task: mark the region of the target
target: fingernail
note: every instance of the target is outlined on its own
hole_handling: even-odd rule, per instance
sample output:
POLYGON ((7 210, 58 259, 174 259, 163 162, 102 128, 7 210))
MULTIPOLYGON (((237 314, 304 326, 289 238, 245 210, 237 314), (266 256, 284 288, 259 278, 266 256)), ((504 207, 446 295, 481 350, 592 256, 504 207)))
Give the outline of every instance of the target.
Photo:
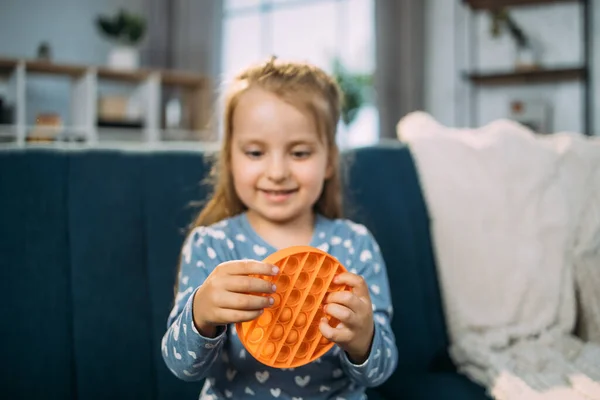
POLYGON ((276 292, 276 285, 272 285, 272 292, 276 292))
POLYGON ((274 304, 274 300, 271 296, 269 299, 269 302, 271 305, 274 304))
POLYGON ((275 274, 275 275, 279 273, 279 268, 276 266, 275 265, 272 269, 273 274, 275 274))

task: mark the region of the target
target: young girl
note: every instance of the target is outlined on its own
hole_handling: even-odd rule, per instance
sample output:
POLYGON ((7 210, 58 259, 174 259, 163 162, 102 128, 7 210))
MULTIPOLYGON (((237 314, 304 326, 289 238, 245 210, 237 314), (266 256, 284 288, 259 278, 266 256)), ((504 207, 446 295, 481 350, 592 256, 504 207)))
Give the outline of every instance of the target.
POLYGON ((335 133, 340 113, 340 93, 335 81, 320 69, 304 63, 286 63, 272 60, 248 69, 236 77, 226 100, 224 123, 225 134, 215 172, 216 181, 213 196, 199 215, 182 249, 177 295, 162 342, 162 354, 167 365, 176 376, 187 381, 206 379, 200 399, 244 398, 325 399, 337 398, 352 399, 365 398, 365 388, 380 385, 391 375, 397 364, 397 350, 390 324, 392 309, 386 269, 375 240, 365 227, 341 218, 341 194, 335 133), (335 344, 331 350, 315 362, 293 369, 278 369, 267 367, 248 354, 236 334, 235 323, 254 319, 274 302, 269 295, 278 289, 266 281, 249 275, 277 275, 277 267, 259 262, 271 253, 293 245, 310 245, 326 251, 337 259, 350 271, 336 276, 333 283, 348 285, 353 290, 333 293, 327 297, 324 312, 342 322, 332 328, 324 317, 319 324, 320 333, 335 344))

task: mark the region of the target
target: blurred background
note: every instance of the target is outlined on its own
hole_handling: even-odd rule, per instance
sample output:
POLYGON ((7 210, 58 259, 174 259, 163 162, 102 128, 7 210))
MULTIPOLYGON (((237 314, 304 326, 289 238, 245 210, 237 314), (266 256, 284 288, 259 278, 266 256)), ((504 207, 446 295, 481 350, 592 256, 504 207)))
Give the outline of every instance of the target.
POLYGON ((600 1, 594 0, 225 0, 0 0, 0 143, 7 145, 61 141, 93 143, 212 143, 218 138, 218 95, 224 82, 243 67, 271 56, 311 61, 337 76, 349 100, 340 125, 340 144, 352 147, 395 137, 395 123, 408 112, 423 109, 444 125, 463 127, 480 126, 502 117, 520 121, 538 132, 572 131, 598 135, 600 128, 592 116, 599 111, 593 96, 598 90, 599 42, 600 1))

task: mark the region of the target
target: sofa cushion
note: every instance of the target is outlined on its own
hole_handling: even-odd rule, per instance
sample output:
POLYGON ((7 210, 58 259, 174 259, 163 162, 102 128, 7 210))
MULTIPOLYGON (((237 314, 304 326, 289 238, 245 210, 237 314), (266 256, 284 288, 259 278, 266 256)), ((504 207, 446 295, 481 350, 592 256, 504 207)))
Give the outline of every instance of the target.
POLYGON ((429 373, 425 374, 405 374, 398 376, 397 387, 396 391, 384 393, 388 399, 433 400, 479 400, 492 399, 486 393, 485 389, 471 381, 466 376, 455 373, 429 373))
MULTIPOLYGON (((395 333, 399 356, 397 375, 428 371, 433 361, 445 350, 447 343, 442 305, 438 289, 436 270, 429 230, 429 220, 414 164, 408 148, 400 145, 382 145, 358 149, 349 153, 346 189, 348 214, 355 220, 365 224, 372 232, 379 244, 386 263, 389 279, 391 283, 394 312, 392 326, 395 333)), ((393 386, 394 377, 388 381, 393 386)))
POLYGON ((69 244, 67 221, 67 192, 68 162, 61 154, 42 150, 1 150, 0 155, 0 304, 0 319, 3 325, 0 335, 2 346, 1 388, 3 398, 74 398, 74 386, 71 319, 69 244))
POLYGON ((408 399, 487 399, 484 389, 456 372, 447 355, 448 340, 441 297, 439 291, 436 267, 429 227, 430 222, 425 201, 421 191, 417 173, 409 148, 399 142, 358 149, 348 152, 343 159, 346 165, 345 184, 347 216, 366 225, 372 232, 379 244, 385 261, 390 282, 394 312, 392 323, 399 355, 398 367, 392 376, 382 386, 368 390, 369 398, 408 399))
POLYGON ((185 238, 187 228, 198 209, 191 204, 206 198, 208 193, 207 187, 199 184, 208 175, 209 167, 203 154, 198 152, 167 152, 154 153, 145 158, 143 189, 145 229, 146 241, 146 258, 148 266, 152 325, 152 352, 157 380, 157 399, 196 399, 202 387, 203 382, 186 383, 175 377, 168 369, 162 358, 161 351, 161 340, 166 330, 167 319, 174 301, 174 286, 176 282, 176 271, 181 247, 185 238))
POLYGON ((153 398, 155 371, 153 365, 151 336, 150 297, 148 288, 147 261, 143 207, 143 173, 142 154, 113 151, 79 151, 71 154, 69 180, 69 210, 68 214, 72 270, 74 337, 78 398, 85 400, 115 398, 153 398))

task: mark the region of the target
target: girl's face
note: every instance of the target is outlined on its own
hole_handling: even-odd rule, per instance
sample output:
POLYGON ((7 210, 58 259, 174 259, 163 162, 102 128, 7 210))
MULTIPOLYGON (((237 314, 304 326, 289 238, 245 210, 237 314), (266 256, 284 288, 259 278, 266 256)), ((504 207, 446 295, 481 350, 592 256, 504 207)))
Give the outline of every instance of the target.
POLYGON ((300 110, 271 93, 261 89, 253 88, 241 95, 233 115, 231 155, 231 163, 234 186, 237 194, 253 218, 276 224, 300 222, 307 218, 312 220, 313 206, 321 195, 325 179, 331 175, 331 168, 328 164, 328 150, 323 140, 320 138, 313 120, 300 110))

